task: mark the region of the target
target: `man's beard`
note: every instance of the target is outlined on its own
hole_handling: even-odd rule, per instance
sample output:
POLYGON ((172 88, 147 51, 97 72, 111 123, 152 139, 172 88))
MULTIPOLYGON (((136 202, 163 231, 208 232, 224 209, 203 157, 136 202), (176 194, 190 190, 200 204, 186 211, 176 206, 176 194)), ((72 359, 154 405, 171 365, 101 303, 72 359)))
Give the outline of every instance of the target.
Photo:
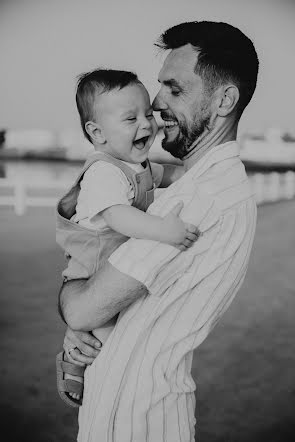
POLYGON ((184 122, 178 122, 179 128, 179 132, 177 136, 174 140, 170 141, 167 140, 166 137, 162 140, 162 148, 176 158, 182 159, 190 152, 192 144, 204 133, 206 129, 209 129, 210 123, 210 116, 208 113, 201 121, 197 121, 189 128, 184 122))

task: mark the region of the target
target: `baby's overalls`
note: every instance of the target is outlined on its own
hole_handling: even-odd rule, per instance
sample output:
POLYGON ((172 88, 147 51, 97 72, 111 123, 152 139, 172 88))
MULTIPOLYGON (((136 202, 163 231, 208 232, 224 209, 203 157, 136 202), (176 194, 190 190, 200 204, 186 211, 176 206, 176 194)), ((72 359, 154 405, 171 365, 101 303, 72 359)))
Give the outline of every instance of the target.
POLYGON ((104 232, 99 232, 87 228, 78 224, 71 220, 76 211, 77 200, 80 189, 80 182, 88 168, 94 163, 101 160, 112 164, 120 168, 131 184, 134 191, 134 201, 131 205, 145 212, 149 205, 153 202, 154 196, 154 186, 149 160, 142 164, 146 167, 143 172, 137 173, 131 168, 124 163, 106 154, 96 152, 86 161, 82 170, 71 189, 62 197, 57 206, 57 224, 56 237, 57 241, 65 251, 68 262, 68 266, 63 273, 64 280, 84 278, 89 278, 108 258, 112 253, 117 248, 129 238, 109 228, 104 232))

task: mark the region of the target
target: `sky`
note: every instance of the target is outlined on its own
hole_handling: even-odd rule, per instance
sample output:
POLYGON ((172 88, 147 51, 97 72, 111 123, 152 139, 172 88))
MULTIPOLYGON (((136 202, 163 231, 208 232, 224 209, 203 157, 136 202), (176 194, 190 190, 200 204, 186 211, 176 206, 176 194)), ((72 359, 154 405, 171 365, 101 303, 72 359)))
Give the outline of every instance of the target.
POLYGON ((146 86, 152 99, 158 91, 157 76, 165 55, 159 53, 154 43, 162 32, 173 25, 186 21, 201 20, 224 21, 238 27, 254 42, 260 61, 259 79, 255 95, 241 119, 239 133, 262 133, 272 126, 295 135, 295 88, 294 84, 295 74, 295 0, 104 0, 0 0, 0 128, 23 129, 48 129, 56 131, 79 128, 79 120, 75 105, 75 87, 77 75, 98 67, 134 70, 146 86))

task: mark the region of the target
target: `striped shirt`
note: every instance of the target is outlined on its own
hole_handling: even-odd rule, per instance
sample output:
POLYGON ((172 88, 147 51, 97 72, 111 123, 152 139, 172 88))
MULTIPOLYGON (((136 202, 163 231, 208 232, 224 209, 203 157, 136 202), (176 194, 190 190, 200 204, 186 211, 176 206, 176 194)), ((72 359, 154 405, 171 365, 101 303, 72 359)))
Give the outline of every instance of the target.
POLYGON ((79 413, 79 442, 181 442, 194 441, 195 427, 195 383, 191 375, 193 352, 204 340, 233 300, 245 277, 256 225, 256 206, 243 165, 239 158, 239 149, 236 142, 228 142, 214 148, 205 155, 182 177, 160 195, 148 209, 151 214, 163 216, 180 200, 185 203, 180 217, 187 222, 197 225, 203 233, 194 246, 184 252, 179 252, 175 247, 152 241, 131 239, 116 250, 109 260, 113 266, 144 284, 149 289, 149 294, 139 299, 120 314, 116 327, 93 364, 86 371, 83 404, 79 413))

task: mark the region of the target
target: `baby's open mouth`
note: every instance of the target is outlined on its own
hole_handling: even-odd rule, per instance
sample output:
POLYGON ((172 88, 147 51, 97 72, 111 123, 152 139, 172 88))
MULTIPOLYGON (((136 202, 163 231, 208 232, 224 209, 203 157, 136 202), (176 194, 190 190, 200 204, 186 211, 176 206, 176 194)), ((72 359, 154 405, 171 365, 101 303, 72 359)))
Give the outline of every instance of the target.
POLYGON ((147 137, 143 137, 133 142, 134 146, 138 149, 144 149, 144 148, 146 144, 149 139, 149 136, 145 136, 147 137))

